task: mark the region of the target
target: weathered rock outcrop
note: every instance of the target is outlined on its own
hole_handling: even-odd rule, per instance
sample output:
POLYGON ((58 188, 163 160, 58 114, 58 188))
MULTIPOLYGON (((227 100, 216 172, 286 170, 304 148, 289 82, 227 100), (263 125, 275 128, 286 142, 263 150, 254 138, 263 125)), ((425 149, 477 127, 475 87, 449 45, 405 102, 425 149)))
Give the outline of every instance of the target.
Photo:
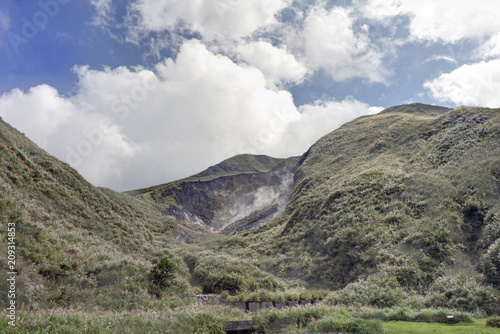
POLYGON ((227 233, 255 228, 260 226, 284 211, 293 185, 293 171, 285 163, 266 173, 250 173, 219 177, 209 181, 196 181, 183 183, 177 188, 171 188, 164 191, 161 195, 165 197, 171 197, 180 208, 169 208, 161 212, 166 216, 172 216, 180 219, 179 212, 184 212, 184 219, 201 224, 215 232, 227 233))
MULTIPOLYGON (((201 173, 187 179, 149 189, 138 196, 154 203, 164 216, 173 217, 179 222, 189 222, 199 224, 212 231, 225 234, 257 228, 279 215, 285 210, 294 182, 294 175, 299 158, 293 158, 285 160, 275 158, 275 163, 271 164, 268 160, 273 158, 266 157, 267 164, 263 171, 239 173, 232 165, 229 175, 221 175, 220 168, 211 167, 208 171, 217 170, 214 178, 207 177, 206 173, 201 173)), ((227 161, 220 165, 229 165, 227 161)), ((249 157, 255 160, 255 155, 249 157)))

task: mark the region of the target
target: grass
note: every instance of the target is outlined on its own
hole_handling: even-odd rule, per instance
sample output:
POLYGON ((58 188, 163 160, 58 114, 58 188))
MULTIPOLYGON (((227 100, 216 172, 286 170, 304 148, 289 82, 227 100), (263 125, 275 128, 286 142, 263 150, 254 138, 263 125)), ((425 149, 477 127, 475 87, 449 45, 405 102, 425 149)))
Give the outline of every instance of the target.
POLYGON ((286 308, 282 310, 265 310, 253 316, 254 323, 254 327, 258 333, 273 333, 324 332, 347 332, 371 334, 382 333, 379 321, 365 319, 355 318, 346 310, 341 308, 333 308, 320 305, 318 306, 286 308))
POLYGON ((34 314, 19 312, 15 327, 10 326, 6 317, 2 315, 0 319, 0 333, 56 334, 60 333, 69 334, 91 333, 96 334, 111 334, 170 333, 174 334, 183 333, 197 333, 224 334, 225 322, 243 318, 245 314, 241 311, 223 306, 214 306, 207 308, 201 305, 193 305, 175 310, 164 309, 157 311, 138 311, 126 313, 120 313, 104 312, 104 314, 63 310, 56 310, 49 313, 45 312, 34 314))
MULTIPOLYGON (((226 321, 249 319, 243 311, 222 306, 206 306, 198 304, 188 307, 180 308, 176 310, 138 311, 127 313, 105 312, 101 314, 86 312, 59 310, 34 314, 19 311, 15 329, 9 326, 5 316, 0 317, 0 333, 49 333, 91 333, 95 334, 134 333, 200 333, 223 334, 226 321)), ((486 319, 478 319, 471 323, 462 323, 453 325, 433 323, 421 323, 398 321, 386 322, 367 320, 352 317, 346 310, 317 307, 305 308, 286 309, 281 311, 266 311, 254 317, 258 329, 263 333, 308 333, 314 331, 352 331, 356 333, 383 333, 387 334, 396 333, 408 334, 427 333, 441 333, 480 334, 499 333, 499 329, 485 326, 486 319)))
POLYGON ((479 319, 471 323, 462 323, 450 325, 451 324, 427 323, 420 323, 396 321, 387 322, 383 323, 382 327, 386 332, 386 334, 430 334, 434 333, 439 334, 482 334, 489 334, 500 333, 498 328, 485 327, 486 319, 479 319))

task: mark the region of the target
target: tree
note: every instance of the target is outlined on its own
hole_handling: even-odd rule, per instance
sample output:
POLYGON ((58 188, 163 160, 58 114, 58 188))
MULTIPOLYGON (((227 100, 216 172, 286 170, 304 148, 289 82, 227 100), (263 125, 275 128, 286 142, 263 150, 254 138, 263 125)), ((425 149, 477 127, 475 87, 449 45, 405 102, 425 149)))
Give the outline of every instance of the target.
POLYGON ((152 283, 156 285, 160 288, 164 288, 169 286, 173 284, 175 277, 174 273, 175 271, 175 264, 170 260, 166 256, 157 262, 155 266, 151 269, 150 274, 150 279, 152 283))

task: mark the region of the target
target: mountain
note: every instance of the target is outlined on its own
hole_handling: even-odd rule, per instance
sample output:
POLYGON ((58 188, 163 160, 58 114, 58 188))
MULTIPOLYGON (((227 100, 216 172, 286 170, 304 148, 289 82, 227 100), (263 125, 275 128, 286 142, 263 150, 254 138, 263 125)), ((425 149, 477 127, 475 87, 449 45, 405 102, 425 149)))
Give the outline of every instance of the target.
POLYGON ((127 192, 133 196, 156 207, 164 216, 175 218, 179 224, 185 222, 198 224, 213 232, 227 233, 253 229, 258 227, 278 216, 284 211, 292 188, 294 171, 299 158, 277 159, 266 156, 244 155, 238 155, 209 168, 200 173, 185 179, 153 187, 127 192))
MULTIPOLYGON (((500 261, 500 110, 468 107, 450 109, 419 104, 412 104, 388 109, 376 115, 361 117, 343 126, 320 139, 303 156, 294 174, 294 183, 286 210, 282 215, 260 228, 233 237, 244 241, 250 246, 232 250, 232 254, 259 258, 260 267, 279 276, 300 278, 309 285, 358 292, 364 285, 368 290, 399 291, 399 295, 385 296, 389 306, 414 293, 422 295, 441 291, 442 305, 454 305, 455 293, 468 284, 479 290, 481 285, 499 287, 500 261)), ((385 302, 374 298, 370 303, 382 306, 385 302)))
MULTIPOLYGON (((302 157, 278 161, 267 157, 237 156, 188 179, 129 193, 156 207, 163 215, 175 218, 179 224, 186 221, 201 224, 208 231, 232 235, 218 242, 217 249, 233 254, 284 280, 293 278, 310 287, 351 290, 362 285, 400 291, 399 295, 386 298, 389 304, 396 304, 405 296, 459 288, 465 280, 482 295, 495 294, 489 287, 500 287, 500 113, 498 109, 460 107, 455 109, 419 104, 411 104, 389 108, 376 115, 360 117, 320 139, 302 157), (260 162, 263 158, 266 162, 265 167, 260 162)), ((443 298, 442 305, 454 305, 449 296, 443 298)))

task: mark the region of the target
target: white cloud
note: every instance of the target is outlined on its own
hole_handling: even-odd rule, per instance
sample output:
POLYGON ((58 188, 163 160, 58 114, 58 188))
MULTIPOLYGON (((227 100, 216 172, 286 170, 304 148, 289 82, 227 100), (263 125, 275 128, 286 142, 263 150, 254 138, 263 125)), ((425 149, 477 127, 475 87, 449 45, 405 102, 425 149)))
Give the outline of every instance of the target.
MULTIPOLYGON (((300 118, 290 124, 290 129, 289 133, 300 138, 300 142, 305 144, 314 142, 326 134, 337 128, 343 124, 363 115, 375 114, 384 109, 381 107, 373 107, 365 103, 349 98, 341 101, 316 101, 314 104, 301 106, 299 110, 301 114, 300 118)), ((303 150, 308 149, 308 147, 303 150)))
POLYGON ((91 0, 91 5, 94 6, 96 13, 91 23, 94 25, 103 27, 107 26, 112 14, 112 0, 91 0))
POLYGON ((382 54, 376 50, 375 45, 370 44, 369 38, 363 34, 354 34, 353 29, 353 20, 349 9, 338 7, 327 10, 322 6, 315 6, 308 14, 304 22, 302 30, 292 34, 290 42, 302 55, 302 61, 313 70, 325 70, 334 80, 341 81, 355 77, 365 78, 372 82, 385 82, 387 74, 382 63, 382 54))
POLYGON ((8 16, 6 15, 1 11, 0 12, 0 44, 1 46, 4 42, 4 38, 9 29, 10 25, 10 20, 8 16))
POLYGON ((59 96, 57 90, 47 85, 42 85, 31 88, 26 94, 17 88, 0 96, 0 114, 13 126, 29 134, 30 138, 44 148, 48 148, 49 144, 49 137, 54 133, 61 123, 66 122, 76 111, 75 106, 70 102, 59 96))
POLYGON ((435 55, 423 61, 425 62, 440 61, 445 61, 457 64, 457 61, 453 57, 445 55, 435 55))
POLYGON ((480 59, 486 60, 488 59, 500 57, 500 33, 497 33, 497 34, 493 36, 486 42, 481 45, 475 52, 475 58, 480 59))
POLYGON ((158 64, 154 73, 142 68, 133 69, 121 67, 99 71, 80 66, 75 69, 79 77, 78 90, 75 96, 65 97, 49 86, 38 86, 25 93, 15 90, 0 97, 1 116, 50 152, 73 165, 93 183, 123 190, 156 184, 190 175, 233 155, 241 153, 256 153, 282 157, 302 154, 313 142, 345 121, 373 111, 368 105, 355 100, 322 103, 296 108, 290 93, 268 88, 264 75, 255 68, 239 65, 226 57, 214 54, 197 40, 184 42, 176 59, 168 59, 158 64))
POLYGON ((239 44, 236 51, 239 56, 242 59, 250 65, 260 70, 268 81, 273 86, 282 82, 300 83, 304 78, 307 73, 306 67, 298 61, 294 56, 283 49, 276 47, 265 41, 259 41, 255 42, 239 44))
POLYGON ((215 0, 211 1, 189 0, 173 0, 169 1, 157 0, 138 0, 130 6, 131 15, 137 15, 138 28, 147 31, 162 31, 167 30, 172 31, 181 26, 189 28, 202 34, 205 39, 211 40, 223 37, 233 39, 238 39, 250 35, 260 28, 277 22, 274 15, 288 4, 288 0, 277 0, 273 1, 261 0, 215 0))
MULTIPOLYGON (((120 179, 122 175, 121 166, 123 160, 133 157, 138 149, 137 145, 131 143, 121 131, 120 127, 112 122, 110 118, 103 114, 89 111, 74 98, 67 98, 58 94, 57 90, 47 85, 42 85, 31 88, 26 94, 17 88, 0 96, 0 115, 10 124, 24 133, 37 144, 51 153, 77 167, 79 171, 93 182, 98 183, 111 183, 120 179)), ((92 101, 87 101, 87 106, 91 106, 92 101)))
MULTIPOLYGON (((137 0, 129 4, 125 24, 128 28, 127 40, 138 45, 147 45, 150 51, 160 59, 161 49, 176 50, 183 42, 186 29, 199 33, 204 44, 212 50, 225 55, 233 56, 260 70, 265 76, 270 86, 278 86, 284 82, 301 83, 307 73, 324 71, 336 81, 342 81, 357 77, 363 78, 370 82, 386 82, 388 72, 381 61, 384 55, 377 46, 371 42, 368 36, 368 26, 364 26, 359 33, 354 33, 353 28, 355 17, 353 10, 341 7, 325 8, 326 2, 321 1, 302 10, 297 7, 286 7, 293 3, 289 0, 278 0, 270 2, 265 0, 248 1, 244 0, 173 0, 169 1, 153 0, 137 0), (278 22, 277 15, 285 8, 296 11, 297 20, 293 22, 278 22), (273 36, 274 40, 273 44, 257 39, 267 34, 273 36)), ((109 0, 93 0, 98 11, 105 14, 109 12, 109 0)))
POLYGON ((415 39, 420 40, 426 40, 436 42, 441 41, 447 43, 455 43, 463 39, 472 38, 482 38, 498 32, 500 28, 500 21, 498 18, 498 1, 494 0, 478 0, 474 1, 456 0, 442 0, 438 1, 432 0, 411 1, 399 0, 390 1, 384 0, 368 0, 362 8, 363 13, 366 17, 388 23, 390 18, 399 15, 407 15, 411 18, 410 29, 411 36, 415 39))
POLYGON ((500 108, 500 59, 490 60, 472 64, 464 65, 449 73, 445 73, 434 79, 425 83, 424 87, 430 90, 431 95, 438 100, 450 102, 460 105, 468 105, 500 108))

